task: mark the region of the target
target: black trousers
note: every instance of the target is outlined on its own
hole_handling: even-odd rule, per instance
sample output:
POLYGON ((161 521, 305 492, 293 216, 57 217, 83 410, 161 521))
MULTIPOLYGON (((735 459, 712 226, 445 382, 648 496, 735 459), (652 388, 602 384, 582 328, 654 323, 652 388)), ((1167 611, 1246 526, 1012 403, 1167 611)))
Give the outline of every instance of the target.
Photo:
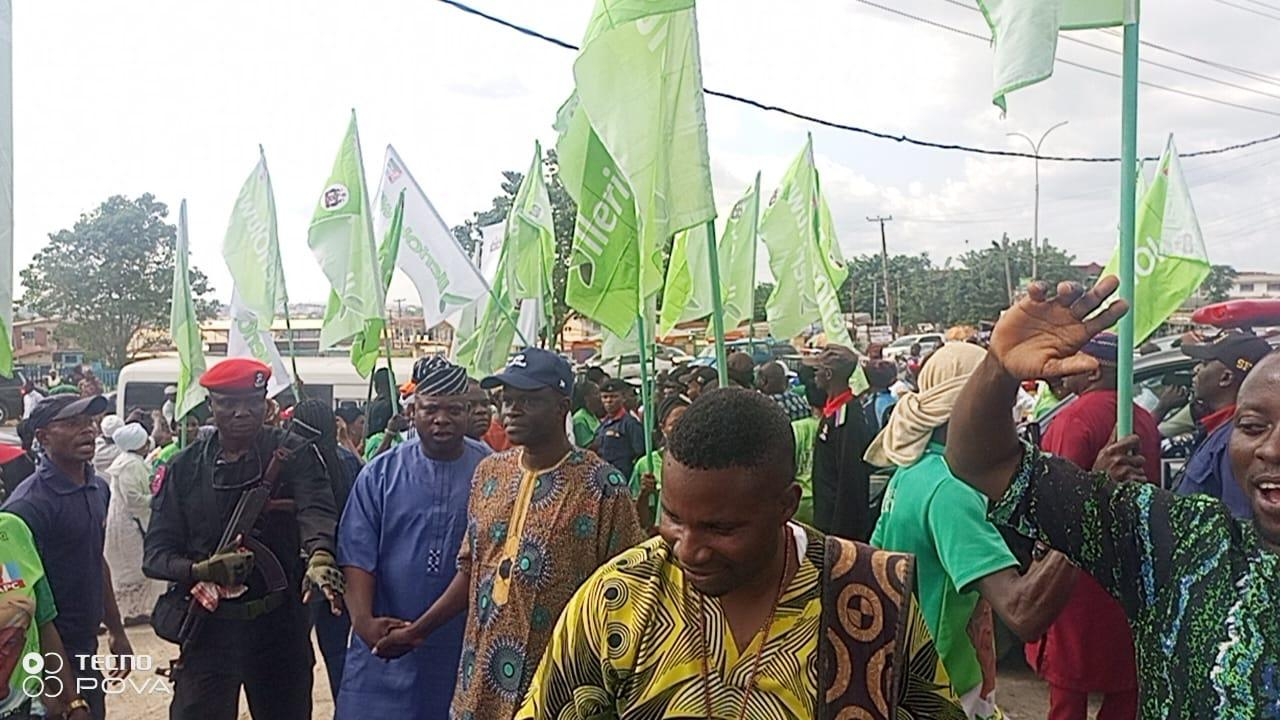
POLYGON ((170 720, 236 720, 239 714, 239 692, 244 687, 251 715, 256 720, 311 720, 313 656, 307 610, 291 592, 284 605, 250 622, 209 618, 184 659, 184 666, 174 674, 174 698, 170 706, 170 720))

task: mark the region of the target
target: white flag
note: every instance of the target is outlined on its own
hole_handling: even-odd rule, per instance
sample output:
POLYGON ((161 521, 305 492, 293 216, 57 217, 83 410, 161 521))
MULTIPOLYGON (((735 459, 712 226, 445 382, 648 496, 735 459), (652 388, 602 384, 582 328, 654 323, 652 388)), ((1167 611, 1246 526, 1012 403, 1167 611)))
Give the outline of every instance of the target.
POLYGON ((431 328, 465 306, 486 295, 488 290, 482 278, 393 147, 388 145, 376 201, 374 217, 374 236, 384 236, 402 189, 405 197, 403 228, 397 265, 413 282, 421 298, 426 328, 431 328))
POLYGON ((230 317, 231 321, 228 338, 227 357, 252 357, 270 366, 272 371, 267 388, 267 397, 273 397, 291 386, 291 376, 268 329, 263 329, 257 315, 243 304, 237 292, 233 291, 230 307, 230 317))

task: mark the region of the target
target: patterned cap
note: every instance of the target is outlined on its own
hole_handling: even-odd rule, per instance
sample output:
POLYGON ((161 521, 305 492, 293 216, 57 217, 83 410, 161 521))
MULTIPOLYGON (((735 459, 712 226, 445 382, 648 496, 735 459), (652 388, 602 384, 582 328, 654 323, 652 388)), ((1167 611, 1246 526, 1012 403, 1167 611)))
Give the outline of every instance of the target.
POLYGON ((417 394, 433 396, 465 394, 467 389, 467 377, 465 369, 438 355, 420 359, 416 362, 413 371, 413 381, 417 394))

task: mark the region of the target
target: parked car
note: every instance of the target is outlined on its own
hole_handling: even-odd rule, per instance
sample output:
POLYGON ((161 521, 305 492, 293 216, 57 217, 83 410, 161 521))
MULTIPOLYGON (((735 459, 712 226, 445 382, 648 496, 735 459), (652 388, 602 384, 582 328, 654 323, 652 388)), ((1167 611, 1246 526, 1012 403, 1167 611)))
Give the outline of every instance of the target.
MULTIPOLYGON (((594 357, 582 364, 581 368, 592 367, 600 367, 612 377, 617 377, 627 380, 639 380, 641 376, 641 367, 639 353, 632 353, 608 358, 602 358, 594 357)), ((673 366, 691 362, 694 358, 678 348, 662 344, 658 344, 655 351, 654 366, 657 372, 668 370, 673 366)))
MULTIPOLYGON (((726 356, 738 352, 750 353, 756 366, 772 360, 780 360, 793 372, 799 367, 802 354, 789 342, 772 338, 755 338, 730 341, 725 344, 726 356)), ((702 350, 692 364, 696 366, 716 366, 716 351, 713 343, 702 350)))
POLYGON ((904 357, 909 353, 912 346, 918 343, 921 347, 922 355, 937 349, 945 342, 944 335, 935 333, 902 336, 894 341, 882 350, 883 359, 896 360, 900 357, 904 357))
POLYGON ((5 378, 0 375, 0 423, 20 419, 23 411, 23 398, 22 387, 27 381, 21 372, 15 372, 12 378, 5 378))

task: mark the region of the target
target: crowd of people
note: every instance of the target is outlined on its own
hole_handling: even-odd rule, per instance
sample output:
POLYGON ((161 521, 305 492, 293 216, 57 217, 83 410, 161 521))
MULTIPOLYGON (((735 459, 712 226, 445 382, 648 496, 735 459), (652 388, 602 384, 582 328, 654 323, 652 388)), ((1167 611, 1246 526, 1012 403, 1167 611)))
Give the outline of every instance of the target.
MULTIPOLYGON (((1280 365, 1266 341, 1242 330, 1183 343, 1199 364, 1187 398, 1195 434, 1177 493, 1161 489, 1162 424, 1175 415, 1174 392, 1134 405, 1134 434, 1116 437, 1118 341, 1105 331, 1125 309, 1108 278, 1091 289, 1037 285, 999 320, 987 343, 974 332, 897 360, 832 344, 794 367, 736 352, 727 359, 725 388, 715 367, 682 367, 658 375, 650 408, 632 383, 596 368, 578 373, 553 351, 527 347, 496 375, 476 379, 441 357, 423 358, 400 388, 381 370, 366 406, 307 399, 284 409, 266 397, 270 368, 252 360, 226 359, 200 377, 208 402, 176 419, 170 407, 117 417, 98 392, 52 394, 35 402, 19 427, 23 454, 0 464, 8 493, 0 517, 0 666, 13 668, 0 716, 106 717, 101 663, 65 663, 57 692, 35 700, 21 690, 37 671, 11 662, 25 651, 91 658, 106 627, 107 660, 131 655, 125 625, 149 620, 158 636, 178 644, 170 718, 237 718, 241 692, 259 720, 311 717, 314 632, 338 718, 382 717, 475 720, 695 717, 735 718, 1000 718, 993 637, 996 618, 1026 644, 1027 660, 1048 684, 1052 719, 1084 718, 1090 693, 1103 695, 1100 718, 1280 718, 1280 634, 1272 599, 1280 580, 1280 365), (1019 420, 1054 407, 1044 432, 1018 435, 1019 420)), ((125 677, 127 662, 106 662, 108 676, 125 677)))

